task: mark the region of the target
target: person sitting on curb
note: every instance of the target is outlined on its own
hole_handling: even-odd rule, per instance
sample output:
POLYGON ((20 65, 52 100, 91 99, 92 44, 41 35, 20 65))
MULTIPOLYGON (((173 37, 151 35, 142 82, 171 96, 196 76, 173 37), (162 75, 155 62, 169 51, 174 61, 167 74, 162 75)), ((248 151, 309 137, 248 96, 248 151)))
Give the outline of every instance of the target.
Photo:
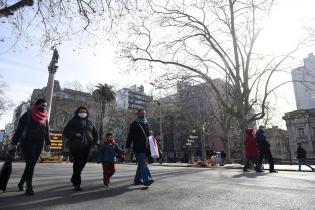
POLYGON ((306 157, 307 153, 305 149, 301 146, 301 142, 298 142, 297 145, 297 149, 296 153, 297 153, 298 164, 299 168, 298 171, 301 171, 301 165, 305 165, 309 167, 309 169, 310 167, 312 171, 315 171, 315 169, 309 165, 306 161, 306 157))

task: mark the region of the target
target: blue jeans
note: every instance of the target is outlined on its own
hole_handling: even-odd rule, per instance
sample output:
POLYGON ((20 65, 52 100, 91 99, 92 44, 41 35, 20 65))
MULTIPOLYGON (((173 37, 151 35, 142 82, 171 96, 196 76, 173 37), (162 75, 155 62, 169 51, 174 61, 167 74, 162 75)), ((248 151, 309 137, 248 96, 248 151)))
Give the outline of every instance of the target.
POLYGON ((150 180, 152 180, 151 174, 147 165, 146 160, 146 153, 135 153, 135 156, 138 164, 136 174, 134 180, 134 182, 138 182, 143 181, 144 183, 150 180))

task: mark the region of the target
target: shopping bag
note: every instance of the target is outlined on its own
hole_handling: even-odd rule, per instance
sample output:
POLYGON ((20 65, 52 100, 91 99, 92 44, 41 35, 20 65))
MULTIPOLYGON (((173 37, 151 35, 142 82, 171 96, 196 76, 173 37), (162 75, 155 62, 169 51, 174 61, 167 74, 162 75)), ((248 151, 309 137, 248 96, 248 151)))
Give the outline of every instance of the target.
POLYGON ((153 135, 149 136, 150 151, 152 159, 153 158, 159 158, 159 151, 157 143, 157 141, 153 135))
POLYGON ((10 177, 11 176, 12 168, 12 162, 13 156, 12 154, 8 154, 7 157, 7 159, 3 165, 2 165, 0 173, 0 190, 1 190, 5 191, 10 177))

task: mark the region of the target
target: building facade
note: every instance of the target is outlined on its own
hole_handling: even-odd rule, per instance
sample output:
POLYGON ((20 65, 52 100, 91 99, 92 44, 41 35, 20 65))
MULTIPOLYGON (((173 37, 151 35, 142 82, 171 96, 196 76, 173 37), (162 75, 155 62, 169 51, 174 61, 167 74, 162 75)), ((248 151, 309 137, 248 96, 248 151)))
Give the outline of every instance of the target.
POLYGON ((267 139, 270 144, 270 149, 272 154, 275 159, 280 160, 289 160, 291 156, 291 152, 290 150, 288 133, 287 131, 282 129, 278 128, 278 126, 274 126, 271 128, 267 128, 266 131, 266 135, 267 139))
POLYGON ((286 115, 282 118, 286 121, 286 123, 289 139, 289 145, 291 158, 294 160, 296 157, 295 151, 296 151, 298 141, 299 143, 300 141, 302 146, 307 152, 307 156, 310 158, 315 158, 315 109, 300 109, 302 110, 297 110, 290 112, 284 114, 286 115))
POLYGON ((304 59, 304 65, 300 67, 293 69, 291 72, 293 83, 295 95, 297 109, 310 109, 315 108, 315 82, 314 84, 315 78, 315 57, 312 53, 308 55, 308 57, 304 59))
MULTIPOLYGON (((80 106, 87 106, 89 113, 89 117, 95 124, 97 121, 97 107, 94 101, 92 94, 80 91, 69 89, 66 88, 62 89, 59 83, 59 81, 55 80, 54 85, 54 89, 52 101, 51 112, 49 121, 50 129, 57 131, 62 131, 67 122, 71 119, 74 115, 75 110, 80 106)), ((46 94, 46 87, 40 89, 34 89, 31 97, 31 101, 34 102, 39 98, 45 98, 46 94)))
MULTIPOLYGON (((201 149, 201 142, 205 141, 205 148, 208 158, 211 152, 224 150, 223 139, 224 141, 224 135, 222 127, 215 119, 213 115, 221 112, 216 102, 214 94, 210 90, 206 83, 197 84, 193 84, 186 82, 177 84, 177 92, 173 95, 163 98, 158 99, 161 103, 163 127, 163 133, 164 151, 167 152, 167 156, 169 160, 173 160, 186 162, 192 160, 200 159, 202 154, 201 149)), ((159 131, 159 116, 157 112, 154 121, 154 116, 152 122, 156 121, 153 125, 153 129, 159 131)), ((219 86, 224 86, 224 82, 220 80, 213 81, 219 86)))
POLYGON ((152 97, 149 96, 144 93, 144 88, 142 85, 138 87, 135 85, 129 88, 125 88, 121 89, 116 92, 116 108, 120 109, 129 110, 135 111, 141 108, 144 108, 145 104, 151 101, 152 101, 152 97))

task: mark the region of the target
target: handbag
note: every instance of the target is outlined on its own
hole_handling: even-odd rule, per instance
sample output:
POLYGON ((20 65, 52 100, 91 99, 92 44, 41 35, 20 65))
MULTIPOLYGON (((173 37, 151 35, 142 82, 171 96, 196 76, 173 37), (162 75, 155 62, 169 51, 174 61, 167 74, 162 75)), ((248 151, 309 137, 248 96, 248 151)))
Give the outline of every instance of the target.
POLYGON ((11 175, 12 169, 12 165, 13 153, 9 153, 7 156, 7 160, 5 162, 2 166, 0 172, 0 190, 1 190, 5 191, 7 187, 8 182, 11 175))

